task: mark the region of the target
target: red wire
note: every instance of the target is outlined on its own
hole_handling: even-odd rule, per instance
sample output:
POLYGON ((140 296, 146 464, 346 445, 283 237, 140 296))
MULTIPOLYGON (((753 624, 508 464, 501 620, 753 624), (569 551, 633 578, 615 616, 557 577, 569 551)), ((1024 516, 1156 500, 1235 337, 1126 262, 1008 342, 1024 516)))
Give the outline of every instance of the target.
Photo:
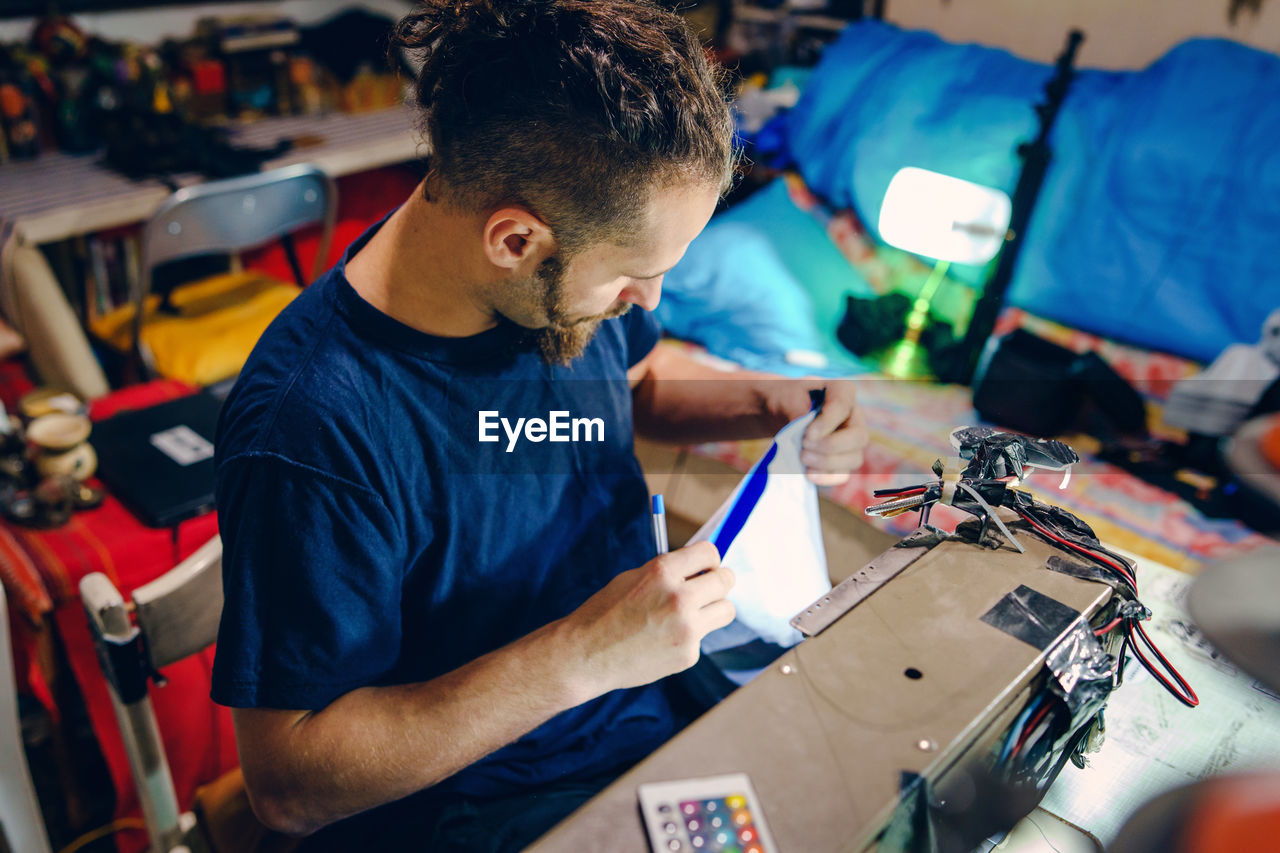
POLYGON ((1130 622, 1128 629, 1132 649, 1147 670, 1154 676, 1178 699, 1190 707, 1196 707, 1199 703, 1198 695, 1172 664, 1166 659, 1146 633, 1141 624, 1135 620, 1130 622), (1156 656, 1185 693, 1182 692, 1156 670, 1155 666, 1141 651, 1132 634, 1134 628, 1148 647, 1156 656))
POLYGON ((874 497, 880 497, 895 496, 893 497, 907 496, 924 493, 928 489, 924 485, 917 487, 910 487, 902 489, 886 489, 876 490, 872 493, 874 497))
POLYGON ((1124 621, 1123 617, 1117 617, 1106 625, 1094 631, 1095 636, 1102 636, 1108 633, 1124 621))
POLYGON ((1026 725, 1013 750, 1010 757, 1016 756, 1020 751, 1031 733, 1042 720, 1053 705, 1051 701, 1045 704, 1033 717, 1030 722, 1026 725))
MULTIPOLYGON (((1130 619, 1126 624, 1126 630, 1132 649, 1145 668, 1164 685, 1169 692, 1189 707, 1196 707, 1199 703, 1198 696, 1190 685, 1159 650, 1138 621, 1130 619), (1141 651, 1133 635, 1135 629, 1144 642, 1160 661, 1177 683, 1177 687, 1162 675, 1151 661, 1141 651)), ((1050 532, 1025 513, 1016 513, 1030 524, 1040 533, 1069 548, 1099 561, 1113 568, 1130 583, 1136 592, 1137 587, 1136 580, 1130 572, 1105 556, 1098 554, 1050 532)), ((1103 635, 1115 627, 1117 619, 1094 634, 1103 635)))
MULTIPOLYGON (((1131 619, 1127 626, 1132 647, 1135 653, 1146 669, 1162 683, 1175 697, 1190 707, 1196 707, 1199 703, 1198 696, 1186 680, 1165 657, 1147 634, 1139 621, 1131 619), (1134 629, 1177 683, 1177 687, 1162 675, 1151 661, 1143 654, 1134 640, 1132 633, 1134 629)), ((1136 592, 1136 581, 1129 572, 1105 557, 1054 535, 1037 524, 1034 519, 1024 515, 1022 517, 1042 532, 1079 552, 1099 560, 1114 568, 1132 583, 1136 592)), ((1102 629, 1101 633, 1105 633, 1115 627, 1115 621, 1102 629)))
POLYGON ((1038 523, 1031 516, 1018 511, 1018 515, 1030 524, 1043 535, 1073 550, 1099 561, 1112 568, 1128 581, 1136 592, 1137 587, 1136 580, 1128 570, 1109 558, 1091 551, 1051 532, 1038 523))

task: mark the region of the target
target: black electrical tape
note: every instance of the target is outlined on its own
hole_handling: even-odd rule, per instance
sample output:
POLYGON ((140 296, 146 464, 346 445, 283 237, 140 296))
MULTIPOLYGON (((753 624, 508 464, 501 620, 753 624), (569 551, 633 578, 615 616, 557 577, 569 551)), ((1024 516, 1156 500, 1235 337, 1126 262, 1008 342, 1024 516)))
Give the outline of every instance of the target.
POLYGON ((1129 583, 1113 570, 1094 562, 1085 563, 1055 555, 1048 558, 1045 565, 1046 569, 1082 579, 1108 585, 1127 600, 1136 600, 1136 593, 1129 583))
POLYGON ((1080 613, 1072 608, 1025 585, 1021 585, 1007 594, 981 617, 982 621, 1042 651, 1047 649, 1071 627, 1080 617, 1080 613))

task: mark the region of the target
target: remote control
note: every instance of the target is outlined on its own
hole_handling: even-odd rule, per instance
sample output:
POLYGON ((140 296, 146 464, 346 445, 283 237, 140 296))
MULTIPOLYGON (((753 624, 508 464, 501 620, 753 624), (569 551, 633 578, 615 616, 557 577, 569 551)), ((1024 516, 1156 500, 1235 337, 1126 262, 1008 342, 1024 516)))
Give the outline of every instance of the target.
POLYGON ((653 853, 778 853, 765 823, 763 811, 748 777, 744 773, 639 785, 638 796, 653 853))

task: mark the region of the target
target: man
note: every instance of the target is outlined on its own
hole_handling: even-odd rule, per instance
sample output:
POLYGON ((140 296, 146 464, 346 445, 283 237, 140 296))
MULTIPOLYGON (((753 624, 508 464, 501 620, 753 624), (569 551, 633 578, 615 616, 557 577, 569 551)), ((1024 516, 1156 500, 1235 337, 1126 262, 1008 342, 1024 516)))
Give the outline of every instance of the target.
MULTIPOLYGON (((658 303, 662 278, 708 220, 734 169, 731 119, 716 78, 681 19, 646 2, 623 0, 432 0, 401 22, 395 40, 423 57, 416 93, 432 155, 422 189, 350 247, 341 263, 306 290, 264 335, 225 406, 218 441, 218 492, 226 598, 214 675, 214 700, 232 706, 240 755, 253 808, 269 826, 308 838, 314 848, 518 849, 675 732, 694 713, 664 679, 695 664, 702 636, 732 621, 731 574, 708 543, 654 558, 644 482, 632 449, 633 425, 665 438, 766 436, 809 409, 808 385, 713 373, 662 347, 649 311, 658 303)), ((815 481, 836 481, 859 464, 865 439, 848 385, 836 383, 807 437, 806 465, 815 481)))

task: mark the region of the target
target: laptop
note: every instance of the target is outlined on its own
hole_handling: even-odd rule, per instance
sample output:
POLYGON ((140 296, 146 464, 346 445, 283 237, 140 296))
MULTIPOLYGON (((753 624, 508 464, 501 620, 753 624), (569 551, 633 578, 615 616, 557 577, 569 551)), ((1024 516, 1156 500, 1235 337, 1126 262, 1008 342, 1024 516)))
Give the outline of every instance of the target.
POLYGON ((213 443, 222 396, 206 389, 195 394, 142 409, 126 411, 95 424, 90 439, 99 459, 98 476, 114 496, 148 526, 159 528, 171 527, 213 508, 215 471, 213 443))

